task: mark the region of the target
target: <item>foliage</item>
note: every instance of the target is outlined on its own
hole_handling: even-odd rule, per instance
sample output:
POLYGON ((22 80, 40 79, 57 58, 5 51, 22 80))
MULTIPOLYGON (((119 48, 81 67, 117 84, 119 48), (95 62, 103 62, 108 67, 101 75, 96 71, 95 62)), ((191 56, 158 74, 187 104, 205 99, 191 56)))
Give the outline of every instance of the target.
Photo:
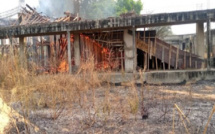
POLYGON ((134 10, 137 14, 141 14, 140 13, 142 9, 143 5, 141 1, 142 0, 133 1, 135 0, 117 0, 116 5, 116 14, 119 15, 122 13, 124 13, 134 10))
POLYGON ((98 19, 116 16, 116 15, 120 15, 121 13, 125 13, 131 11, 135 11, 138 15, 142 9, 143 4, 142 4, 141 0, 136 1, 134 0, 86 0, 66 0, 62 1, 60 0, 56 0, 53 2, 52 0, 48 0, 44 1, 43 0, 39 0, 39 4, 38 11, 43 13, 51 17, 60 17, 62 16, 64 11, 68 11, 74 13, 79 13, 82 18, 91 19, 98 19))
POLYGON ((142 4, 141 0, 136 1, 132 0, 120 0, 114 1, 116 0, 87 0, 89 1, 83 0, 81 3, 81 9, 80 11, 82 16, 84 16, 84 18, 91 19, 98 19, 105 18, 109 17, 118 16, 122 13, 131 12, 129 11, 134 11, 138 14, 140 14, 140 12, 142 9, 143 4, 142 4))
POLYGON ((81 16, 84 16, 84 18, 91 19, 97 19, 106 18, 111 16, 115 16, 115 1, 113 0, 90 0, 92 1, 85 2, 83 1, 81 5, 81 11, 80 9, 81 16))

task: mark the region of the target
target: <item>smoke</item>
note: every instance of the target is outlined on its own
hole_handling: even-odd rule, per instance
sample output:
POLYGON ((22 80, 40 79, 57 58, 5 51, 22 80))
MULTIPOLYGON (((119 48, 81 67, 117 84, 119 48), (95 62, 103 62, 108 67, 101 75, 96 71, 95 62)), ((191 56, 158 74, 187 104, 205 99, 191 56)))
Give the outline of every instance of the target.
POLYGON ((87 19, 100 19, 110 17, 112 17, 116 15, 115 4, 116 6, 116 1, 114 0, 82 0, 80 12, 81 16, 82 16, 87 19))
POLYGON ((37 8, 38 12, 41 12, 46 15, 50 17, 56 18, 61 17, 65 14, 62 14, 66 11, 72 12, 74 11, 73 0, 39 0, 39 6, 37 8))
POLYGON ((39 0, 39 5, 37 8, 38 11, 41 12, 50 17, 56 18, 64 16, 63 12, 68 11, 75 14, 75 13, 79 13, 79 16, 85 19, 98 19, 110 17, 115 16, 116 12, 115 11, 115 7, 116 1, 114 0, 39 0))

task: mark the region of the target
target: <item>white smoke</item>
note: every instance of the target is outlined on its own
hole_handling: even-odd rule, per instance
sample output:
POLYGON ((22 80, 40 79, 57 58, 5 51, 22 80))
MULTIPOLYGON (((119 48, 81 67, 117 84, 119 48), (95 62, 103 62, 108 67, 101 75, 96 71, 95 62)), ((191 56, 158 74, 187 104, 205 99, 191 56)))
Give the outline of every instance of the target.
POLYGON ((61 17, 65 14, 62 14, 66 11, 73 12, 73 0, 39 0, 39 6, 37 7, 37 11, 40 12, 41 12, 46 15, 54 18, 61 17))

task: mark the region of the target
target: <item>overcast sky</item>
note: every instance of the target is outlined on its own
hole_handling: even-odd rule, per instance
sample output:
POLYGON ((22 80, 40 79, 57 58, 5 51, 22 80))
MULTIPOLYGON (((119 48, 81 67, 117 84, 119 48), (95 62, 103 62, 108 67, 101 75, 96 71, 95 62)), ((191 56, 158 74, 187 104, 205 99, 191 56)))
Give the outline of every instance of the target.
MULTIPOLYGON (((145 14, 157 13, 176 12, 183 11, 198 10, 211 8, 215 9, 215 0, 142 0, 143 4, 143 11, 140 13, 145 14)), ((189 24, 191 25, 184 25, 176 26, 172 26, 173 33, 176 34, 183 34, 194 33, 196 28, 194 24, 189 24)), ((3 0, 5 1, 0 3, 0 12, 6 11, 16 7, 18 4, 19 0, 3 0)), ((38 5, 38 0, 25 0, 26 2, 27 3, 32 6, 35 7, 38 5)))

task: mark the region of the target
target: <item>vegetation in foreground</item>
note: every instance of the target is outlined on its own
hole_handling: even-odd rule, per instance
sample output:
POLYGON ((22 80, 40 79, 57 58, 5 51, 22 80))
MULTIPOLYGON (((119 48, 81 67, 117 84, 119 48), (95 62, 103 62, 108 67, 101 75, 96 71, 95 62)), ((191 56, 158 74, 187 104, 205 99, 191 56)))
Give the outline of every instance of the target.
MULTIPOLYGON (((214 84, 212 83, 208 86, 188 85, 175 87, 171 90, 164 86, 136 85, 135 81, 127 83, 121 83, 121 86, 115 86, 108 82, 111 73, 108 71, 102 76, 94 70, 93 58, 83 63, 79 71, 71 76, 65 73, 57 74, 42 74, 38 75, 33 67, 27 70, 22 68, 16 57, 12 58, 1 58, 0 63, 0 83, 1 97, 6 104, 12 107, 12 112, 7 111, 8 117, 10 117, 10 121, 5 128, 4 133, 82 133, 86 132, 91 133, 129 133, 127 132, 139 133, 214 133, 214 119, 213 115, 215 111, 215 106, 211 112, 214 102, 214 84), (23 120, 18 120, 18 118, 23 118, 23 120)), ((1 113, 5 110, 2 108, 1 113)))

